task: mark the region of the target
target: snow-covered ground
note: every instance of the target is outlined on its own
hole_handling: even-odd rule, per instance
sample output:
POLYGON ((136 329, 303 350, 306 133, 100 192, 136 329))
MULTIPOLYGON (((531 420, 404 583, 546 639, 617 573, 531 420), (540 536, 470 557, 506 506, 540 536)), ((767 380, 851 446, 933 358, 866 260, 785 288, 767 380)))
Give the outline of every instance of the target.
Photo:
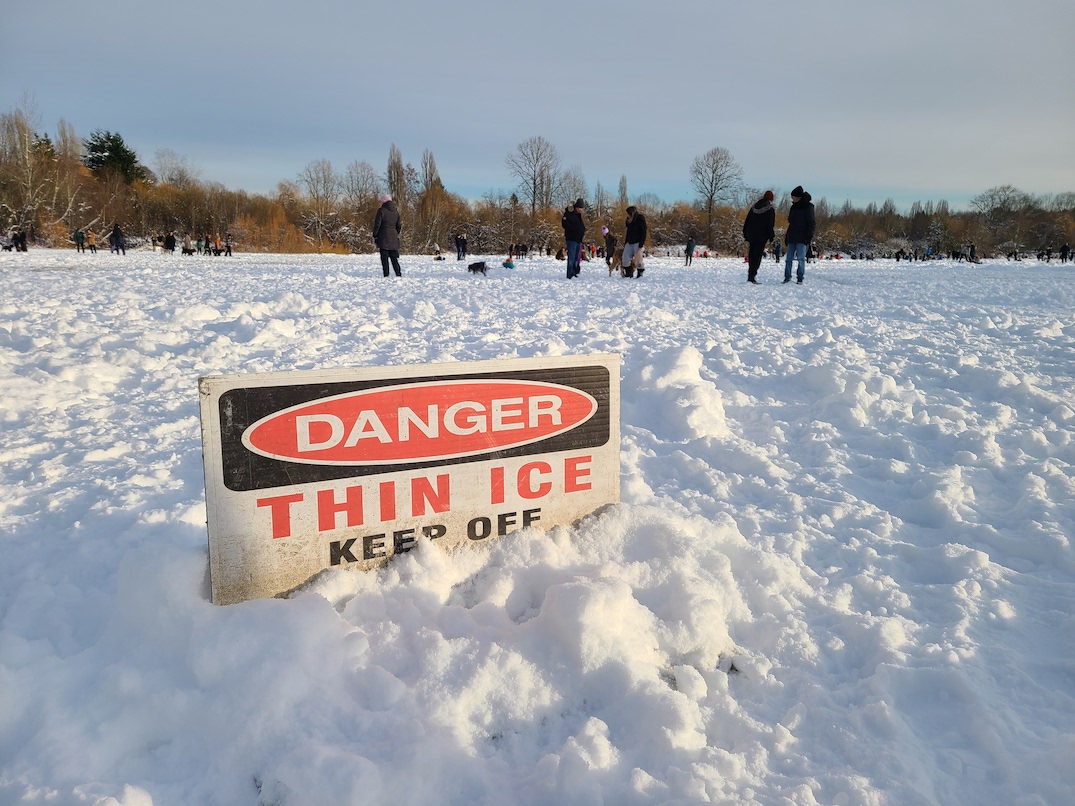
POLYGON ((0 803, 267 806, 404 803, 1068 804, 1075 800, 1075 269, 1071 265, 823 262, 809 266, 805 286, 781 285, 782 271, 767 261, 760 286, 747 285, 743 261, 651 258, 642 280, 610 279, 601 264, 585 264, 580 280, 563 280, 563 264, 544 257, 474 277, 454 262, 404 256, 404 278, 383 280, 376 257, 89 255, 42 250, 0 258, 0 803), (622 365, 622 503, 569 529, 523 532, 451 554, 426 544, 375 572, 329 571, 293 597, 217 607, 207 601, 207 548, 196 378, 208 374, 453 361, 617 351, 622 365))

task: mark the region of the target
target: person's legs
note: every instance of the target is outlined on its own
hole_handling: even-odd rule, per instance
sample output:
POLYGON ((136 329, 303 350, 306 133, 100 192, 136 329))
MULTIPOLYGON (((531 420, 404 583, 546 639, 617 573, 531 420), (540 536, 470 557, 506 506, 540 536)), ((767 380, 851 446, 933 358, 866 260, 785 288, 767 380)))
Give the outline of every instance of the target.
POLYGON ((639 244, 625 244, 621 260, 623 274, 629 277, 634 275, 633 261, 640 250, 639 244))
POLYGON ((576 276, 580 273, 580 264, 581 242, 566 241, 567 268, 567 277, 570 278, 576 276))
POLYGON ((795 260, 798 260, 797 278, 801 282, 804 276, 807 244, 788 244, 785 262, 785 271, 784 282, 790 282, 792 274, 792 265, 795 260))
POLYGON ((389 256, 396 276, 401 278, 401 269, 399 261, 399 250, 389 250, 389 256))
POLYGON ((387 250, 382 249, 380 252, 380 258, 384 277, 390 277, 389 262, 389 256, 387 250))
POLYGON ((748 254, 748 281, 754 283, 764 255, 765 247, 764 242, 750 242, 748 254))

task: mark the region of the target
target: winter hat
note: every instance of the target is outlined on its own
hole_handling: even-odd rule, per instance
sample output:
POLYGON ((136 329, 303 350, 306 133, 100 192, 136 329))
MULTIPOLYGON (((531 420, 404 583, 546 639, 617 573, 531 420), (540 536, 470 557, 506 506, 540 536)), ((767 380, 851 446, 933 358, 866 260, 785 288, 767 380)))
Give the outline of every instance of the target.
POLYGON ((378 201, 383 204, 386 202, 393 200, 392 199, 389 193, 383 193, 378 196, 378 201))
POLYGON ((798 186, 792 190, 790 195, 794 198, 802 198, 804 194, 804 190, 802 186, 798 186))
POLYGON ((768 201, 774 201, 774 196, 773 191, 768 190, 763 194, 763 198, 768 201))
POLYGON ((602 226, 601 230, 602 234, 603 234, 607 235, 609 231, 607 226, 602 226))
POLYGON ((575 201, 574 206, 576 208, 585 208, 586 204, 584 200, 580 197, 575 201))

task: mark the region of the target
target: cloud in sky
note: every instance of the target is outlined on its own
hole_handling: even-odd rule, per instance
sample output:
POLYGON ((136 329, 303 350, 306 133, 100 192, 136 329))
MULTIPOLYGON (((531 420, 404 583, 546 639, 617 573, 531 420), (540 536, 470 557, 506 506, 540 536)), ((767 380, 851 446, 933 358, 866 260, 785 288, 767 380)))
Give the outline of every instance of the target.
POLYGON ((748 185, 787 189, 799 183, 836 203, 945 198, 957 206, 988 187, 1009 183, 1036 194, 1075 190, 1075 161, 1072 157, 1075 4, 1068 0, 893 0, 885 3, 839 0, 753 4, 692 0, 519 4, 491 1, 365 3, 196 0, 181 6, 114 0, 100 16, 71 0, 20 3, 4 15, 8 36, 0 53, 0 103, 7 112, 29 92, 48 133, 64 118, 84 137, 97 128, 119 132, 147 164, 164 148, 185 156, 203 178, 253 192, 269 192, 314 160, 328 158, 339 171, 359 159, 383 172, 393 142, 415 166, 430 149, 448 189, 469 197, 514 186, 503 160, 522 140, 539 135, 556 145, 565 167, 579 165, 589 183, 615 189, 624 174, 631 193, 652 192, 667 200, 692 198, 687 172, 692 158, 715 146, 727 147, 742 165, 748 185))

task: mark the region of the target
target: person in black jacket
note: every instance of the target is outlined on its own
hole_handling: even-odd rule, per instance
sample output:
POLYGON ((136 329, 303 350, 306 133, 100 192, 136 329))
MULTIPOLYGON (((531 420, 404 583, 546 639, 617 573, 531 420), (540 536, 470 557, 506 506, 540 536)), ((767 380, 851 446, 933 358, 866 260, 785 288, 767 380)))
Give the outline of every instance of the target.
POLYGON ((797 283, 802 284, 804 280, 807 246, 812 241, 816 227, 815 216, 810 194, 805 192, 802 186, 798 186, 791 192, 792 204, 788 214, 788 225, 785 237, 785 242, 788 248, 785 264, 784 284, 790 282, 791 278, 793 260, 798 259, 797 283))
POLYGON ((749 243, 748 258, 748 282, 757 284, 756 277, 764 255, 766 244, 774 238, 775 226, 775 209, 773 205, 774 195, 771 190, 767 190, 762 197, 749 210, 743 225, 743 237, 749 243))
POLYGON ((566 275, 568 279, 579 276, 580 270, 580 259, 582 244, 586 232, 585 205, 584 199, 580 198, 575 201, 574 205, 567 208, 562 218, 562 225, 564 230, 566 249, 566 275))
POLYGON ((639 213, 635 206, 628 206, 626 210, 626 227, 625 244, 622 259, 622 264, 629 277, 634 270, 636 277, 640 278, 644 270, 642 253, 648 233, 646 220, 643 214, 639 213))
POLYGON ((110 236, 110 244, 115 253, 125 255, 126 239, 118 223, 114 223, 110 236))
POLYGON ((401 270, 399 260, 401 221, 400 215, 393 202, 390 195, 386 193, 377 198, 382 203, 376 214, 373 226, 373 238, 380 251, 380 256, 384 277, 390 277, 389 266, 390 259, 396 276, 401 277, 401 270))

